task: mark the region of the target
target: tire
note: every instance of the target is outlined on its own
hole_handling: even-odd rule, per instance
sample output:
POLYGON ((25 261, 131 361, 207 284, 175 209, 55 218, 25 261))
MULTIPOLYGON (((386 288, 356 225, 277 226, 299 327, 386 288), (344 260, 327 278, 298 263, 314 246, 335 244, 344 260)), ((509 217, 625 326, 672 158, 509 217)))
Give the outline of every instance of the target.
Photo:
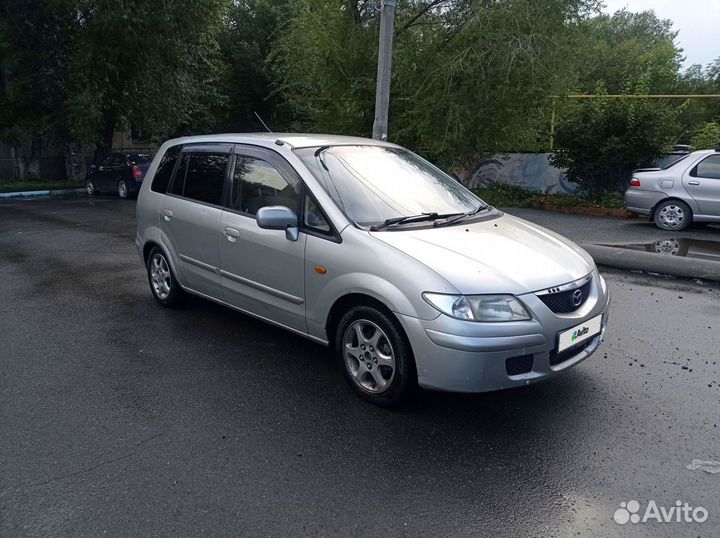
POLYGON ((127 199, 129 195, 129 189, 126 181, 124 180, 119 180, 117 184, 117 193, 119 198, 123 199, 127 199))
POLYGON ((166 255, 159 247, 154 247, 149 254, 146 266, 150 288, 154 298, 161 305, 168 308, 173 308, 181 305, 186 298, 186 294, 180 286, 171 268, 166 255))
POLYGON ((87 194, 91 196, 99 193, 100 192, 96 189, 94 184, 92 180, 88 180, 85 185, 85 189, 87 194))
POLYGON ((656 208, 653 215, 653 219, 657 227, 664 230, 673 231, 683 230, 689 226, 692 222, 692 212, 690 208, 686 203, 679 200, 668 200, 659 204, 656 208))
POLYGON ((417 388, 417 376, 412 350, 406 336, 397 322, 376 308, 365 306, 358 306, 350 309, 340 320, 334 341, 336 357, 346 378, 355 392, 366 401, 381 406, 392 406, 408 399, 417 388))

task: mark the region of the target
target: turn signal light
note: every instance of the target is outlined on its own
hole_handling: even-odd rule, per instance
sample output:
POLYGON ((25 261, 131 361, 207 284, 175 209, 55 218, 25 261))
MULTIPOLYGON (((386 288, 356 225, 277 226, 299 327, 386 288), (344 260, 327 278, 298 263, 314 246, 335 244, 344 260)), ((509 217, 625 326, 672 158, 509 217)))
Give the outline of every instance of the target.
POLYGON ((641 185, 639 179, 635 177, 633 177, 630 182, 630 186, 633 187, 638 187, 641 185))
POLYGON ((136 180, 142 180, 144 175, 142 171, 138 165, 134 165, 132 169, 133 178, 136 180))

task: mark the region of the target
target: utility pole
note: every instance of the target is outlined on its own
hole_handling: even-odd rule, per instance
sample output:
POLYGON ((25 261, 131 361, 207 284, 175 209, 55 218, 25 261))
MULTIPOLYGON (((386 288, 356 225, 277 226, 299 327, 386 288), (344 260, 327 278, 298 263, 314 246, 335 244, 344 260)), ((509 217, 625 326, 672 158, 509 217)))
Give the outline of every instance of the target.
POLYGON ((373 128, 373 139, 380 140, 388 139, 388 115, 390 91, 394 22, 396 0, 381 0, 381 11, 377 79, 375 113, 373 128))

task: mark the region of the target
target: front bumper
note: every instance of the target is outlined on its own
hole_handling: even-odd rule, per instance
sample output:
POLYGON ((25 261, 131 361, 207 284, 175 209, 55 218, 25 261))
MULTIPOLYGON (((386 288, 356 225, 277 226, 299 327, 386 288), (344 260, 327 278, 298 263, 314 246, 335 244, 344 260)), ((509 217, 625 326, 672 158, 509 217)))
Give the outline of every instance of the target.
POLYGON ((550 377, 576 365, 596 351, 603 339, 608 323, 610 295, 603 278, 595 271, 589 298, 577 311, 570 314, 555 314, 531 292, 519 297, 534 314, 531 321, 499 323, 478 323, 458 320, 442 314, 432 321, 398 315, 409 337, 415 357, 419 385, 424 388, 457 392, 483 392, 521 386, 550 377), (601 314, 602 318, 601 332, 577 346, 557 354, 557 334, 601 314))

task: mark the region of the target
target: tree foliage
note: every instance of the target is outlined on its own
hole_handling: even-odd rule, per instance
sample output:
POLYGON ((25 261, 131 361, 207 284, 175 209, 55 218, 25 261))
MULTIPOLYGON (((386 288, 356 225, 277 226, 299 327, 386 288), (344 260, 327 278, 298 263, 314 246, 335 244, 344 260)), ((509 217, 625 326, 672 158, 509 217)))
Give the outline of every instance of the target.
POLYGON ((44 145, 50 140, 64 140, 67 131, 64 116, 64 105, 67 95, 68 66, 72 44, 71 30, 73 23, 70 13, 61 2, 48 3, 42 0, 5 0, 0 6, 0 140, 13 148, 18 164, 18 175, 24 177, 26 173, 31 176, 38 175, 38 159, 44 145))
POLYGON ((122 119, 139 124, 152 131, 170 133, 211 127, 213 118, 212 109, 220 105, 223 97, 217 90, 222 64, 219 60, 218 36, 225 19, 226 0, 174 0, 170 2, 157 2, 153 0, 78 0, 73 9, 76 15, 75 40, 71 61, 72 74, 67 109, 71 135, 79 142, 98 142, 100 151, 108 151, 114 130, 122 119))
POLYGON ((697 130, 691 140, 691 145, 693 150, 712 149, 720 146, 720 122, 704 122, 697 130))
MULTIPOLYGON (((114 130, 121 126, 138 125, 156 141, 175 135, 215 131, 263 130, 256 113, 273 129, 370 135, 374 114, 379 16, 377 0, 41 0, 5 0, 0 6, 0 140, 12 146, 18 155, 37 155, 50 140, 97 145, 97 158, 109 150, 114 130)), ((610 93, 720 93, 720 58, 705 68, 693 66, 685 72, 672 25, 651 12, 599 14, 600 0, 397 0, 390 113, 390 138, 448 167, 463 167, 484 153, 514 150, 547 151, 551 113, 557 113, 557 163, 563 162, 592 189, 618 184, 628 169, 651 160, 665 146, 703 132, 705 122, 720 122, 720 100, 687 103, 637 100, 569 102, 552 96, 599 91, 610 93), (602 148, 607 159, 605 180, 598 179, 597 166, 569 160, 574 155, 579 159, 591 148, 602 148)))
MULTIPOLYGON (((681 107, 659 104, 657 100, 633 98, 614 98, 602 97, 608 93, 599 86, 596 91, 598 98, 572 104, 564 116, 558 130, 557 143, 558 148, 551 157, 552 163, 558 167, 567 168, 567 178, 578 183, 582 189, 595 197, 604 192, 618 191, 625 187, 633 170, 641 167, 652 166, 654 160, 670 149, 675 141, 679 127, 678 119, 681 107)), ((640 83, 633 88, 627 88, 624 93, 635 95, 648 94, 647 84, 640 83)))
MULTIPOLYGON (((568 78, 562 67, 566 62, 568 39, 573 27, 594 4, 584 0, 505 0, 499 3, 464 0, 434 1, 407 0, 398 4, 395 38, 390 129, 393 140, 413 147, 444 164, 464 164, 482 151, 538 148, 549 121, 549 95, 564 88, 568 78)), ((355 134, 370 134, 373 119, 378 28, 378 14, 368 1, 294 0, 294 12, 273 53, 273 65, 279 79, 275 90, 283 95, 297 116, 297 127, 355 134)))

